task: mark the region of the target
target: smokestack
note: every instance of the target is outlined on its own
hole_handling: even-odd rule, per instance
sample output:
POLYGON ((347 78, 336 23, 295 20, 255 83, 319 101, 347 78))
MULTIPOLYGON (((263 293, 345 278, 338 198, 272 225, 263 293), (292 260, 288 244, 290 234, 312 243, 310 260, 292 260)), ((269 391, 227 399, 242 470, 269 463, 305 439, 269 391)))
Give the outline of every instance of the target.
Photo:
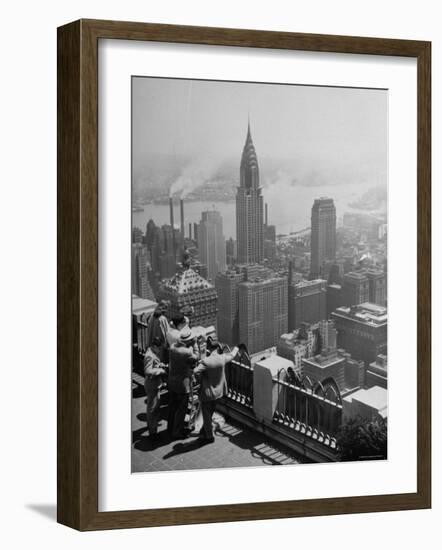
POLYGON ((169 197, 170 216, 170 224, 172 227, 173 229, 174 225, 174 214, 173 205, 173 201, 172 197, 169 197))
POLYGON ((192 223, 189 223, 189 238, 191 241, 192 237, 192 223))
POLYGON ((180 200, 180 223, 181 237, 184 241, 184 232, 185 234, 184 225, 184 202, 182 198, 180 200))
POLYGON ((265 203, 265 226, 268 226, 268 205, 269 204, 265 203))
POLYGON ((170 224, 172 228, 172 232, 173 250, 174 255, 176 258, 176 244, 175 240, 174 221, 174 217, 173 200, 172 196, 169 197, 170 217, 170 224))

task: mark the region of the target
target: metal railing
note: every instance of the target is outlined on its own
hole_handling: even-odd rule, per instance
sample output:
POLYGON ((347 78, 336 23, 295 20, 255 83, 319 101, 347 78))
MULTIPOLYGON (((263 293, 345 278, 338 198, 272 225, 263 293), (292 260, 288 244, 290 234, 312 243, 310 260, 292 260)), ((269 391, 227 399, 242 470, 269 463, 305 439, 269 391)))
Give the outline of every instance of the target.
POLYGON ((339 396, 327 395, 319 395, 305 384, 304 387, 297 386, 287 381, 287 374, 283 369, 273 381, 276 385, 277 401, 273 421, 286 429, 295 431, 333 448, 336 448, 336 434, 341 426, 342 416, 342 407, 339 396))
MULTIPOLYGON (((246 407, 251 408, 253 407, 253 368, 250 363, 250 358, 246 349, 244 348, 231 362, 226 364, 225 370, 227 385, 227 398, 246 407)), ((224 345, 224 351, 230 351, 229 347, 224 345)))

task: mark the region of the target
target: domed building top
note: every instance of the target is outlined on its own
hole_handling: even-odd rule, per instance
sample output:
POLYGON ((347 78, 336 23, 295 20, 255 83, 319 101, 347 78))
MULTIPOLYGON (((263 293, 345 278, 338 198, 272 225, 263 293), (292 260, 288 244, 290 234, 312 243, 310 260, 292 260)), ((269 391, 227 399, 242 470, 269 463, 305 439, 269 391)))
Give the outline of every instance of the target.
POLYGON ((164 283, 164 289, 179 294, 190 294, 197 291, 214 289, 214 286, 196 272, 191 267, 178 273, 172 278, 168 280, 164 283))
POLYGON ((241 187, 253 188, 259 187, 259 169, 257 157, 251 134, 250 125, 249 121, 246 140, 242 154, 240 172, 240 183, 241 187))
POLYGON ((169 305, 168 312, 169 319, 189 309, 193 312, 187 315, 191 321, 191 326, 198 326, 207 327, 216 325, 217 303, 217 292, 213 284, 206 280, 190 267, 182 270, 173 277, 163 282, 158 295, 159 298, 167 301, 169 305))

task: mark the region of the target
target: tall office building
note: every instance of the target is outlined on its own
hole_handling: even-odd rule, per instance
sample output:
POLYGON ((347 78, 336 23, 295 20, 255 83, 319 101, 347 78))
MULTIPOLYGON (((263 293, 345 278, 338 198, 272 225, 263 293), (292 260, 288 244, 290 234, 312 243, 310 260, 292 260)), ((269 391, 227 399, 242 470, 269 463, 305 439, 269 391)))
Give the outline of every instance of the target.
POLYGON ((268 205, 266 202, 265 207, 265 212, 264 235, 264 258, 270 262, 274 262, 276 255, 276 229, 275 225, 269 225, 268 220, 268 205))
POLYGON ((336 254, 336 211, 333 200, 334 199, 328 198, 315 199, 312 209, 311 216, 311 255, 310 278, 313 279, 323 276, 324 263, 328 261, 334 261, 336 254))
POLYGON ((161 279, 172 277, 176 271, 176 242, 177 232, 169 225, 164 225, 160 228, 163 235, 162 243, 163 247, 159 252, 159 271, 161 279))
POLYGON ((327 318, 335 309, 344 305, 344 301, 342 289, 341 285, 335 284, 328 284, 326 292, 327 300, 327 318))
POLYGON ((287 277, 274 276, 247 280, 239 284, 238 288, 239 310, 239 341, 245 344, 251 354, 261 351, 276 345, 281 334, 286 333, 288 320, 287 307, 287 277))
POLYGON ((140 228, 137 227, 133 227, 132 232, 132 243, 143 243, 143 234, 140 228))
POLYGON ((236 204, 237 257, 238 263, 258 263, 263 261, 264 255, 264 230, 263 207, 263 199, 259 185, 259 170, 256 152, 253 143, 249 123, 248 127, 247 136, 242 155, 240 169, 240 185, 237 189, 236 204))
POLYGON ((378 355, 387 353, 387 308, 374 304, 366 303, 350 307, 341 307, 335 310, 331 315, 337 330, 337 343, 339 348, 343 348, 351 354, 353 358, 364 361, 366 366, 375 360, 378 355))
POLYGON ((156 300, 150 283, 149 277, 151 269, 150 262, 150 255, 148 247, 138 242, 132 244, 132 293, 143 299, 156 300))
POLYGON ((351 306, 370 301, 369 284, 369 280, 365 273, 366 272, 349 272, 344 275, 344 279, 342 291, 343 293, 343 304, 347 306, 351 306))
POLYGON ((319 279, 310 281, 302 280, 299 282, 292 281, 289 285, 288 294, 288 307, 289 315, 288 326, 290 331, 298 329, 303 322, 312 324, 327 319, 327 298, 326 281, 319 279))
POLYGON ((364 271, 368 279, 369 283, 369 302, 383 306, 385 306, 387 301, 387 279, 386 274, 382 269, 369 268, 364 271))
POLYGON ((238 289, 239 285, 244 279, 244 274, 239 270, 229 270, 223 273, 218 273, 215 280, 215 286, 218 298, 217 328, 219 341, 232 346, 239 344, 239 312, 238 289))
POLYGON ((231 266, 235 264, 236 262, 237 251, 236 242, 234 239, 230 238, 230 239, 226 241, 226 259, 227 265, 231 266))
POLYGON ((221 214, 216 210, 202 211, 202 218, 199 224, 199 237, 198 246, 200 261, 207 266, 208 278, 214 281, 217 273, 224 271, 226 268, 226 250, 225 239, 223 233, 223 222, 221 214))

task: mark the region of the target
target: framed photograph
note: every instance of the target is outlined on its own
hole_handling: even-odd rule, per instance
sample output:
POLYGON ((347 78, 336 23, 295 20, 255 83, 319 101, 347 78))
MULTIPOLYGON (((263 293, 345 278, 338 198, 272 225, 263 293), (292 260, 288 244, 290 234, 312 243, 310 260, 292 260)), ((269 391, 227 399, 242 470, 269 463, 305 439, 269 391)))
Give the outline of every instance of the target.
POLYGON ((91 530, 427 508, 431 507, 430 292, 431 46, 430 42, 92 20, 80 20, 58 28, 58 522, 80 530, 91 530))

